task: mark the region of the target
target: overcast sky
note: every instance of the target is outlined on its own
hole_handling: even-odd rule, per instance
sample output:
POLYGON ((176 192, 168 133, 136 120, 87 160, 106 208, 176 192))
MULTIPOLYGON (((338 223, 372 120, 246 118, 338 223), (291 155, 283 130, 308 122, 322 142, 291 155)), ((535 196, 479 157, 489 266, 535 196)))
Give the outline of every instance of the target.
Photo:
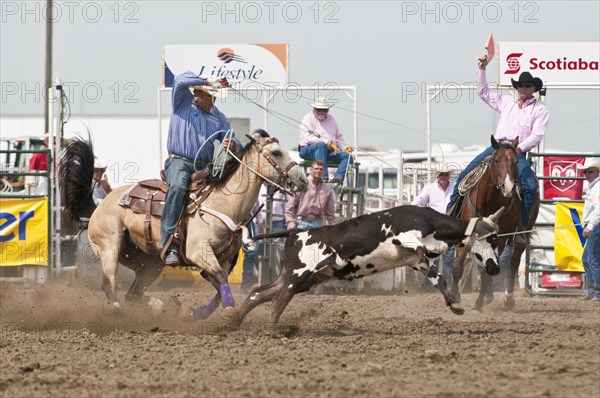
MULTIPOLYGON (((488 34, 492 32, 497 41, 600 42, 599 1, 422 2, 372 1, 289 2, 283 1, 249 2, 151 1, 70 1, 56 3, 61 16, 55 17, 53 73, 70 84, 73 115, 135 114, 154 115, 157 111, 157 88, 162 84, 162 47, 169 44, 288 43, 290 55, 289 77, 291 82, 305 86, 328 83, 357 86, 359 145, 381 149, 425 149, 426 113, 424 90, 426 84, 452 85, 474 82, 476 57, 481 54, 488 34)), ((46 2, 2 1, 1 47, 2 115, 43 115, 43 98, 46 2)), ((546 103, 550 111, 550 123, 546 133, 546 147, 575 151, 600 151, 600 92, 549 90, 546 103)), ((432 130, 434 141, 455 143, 460 146, 488 143, 497 119, 492 110, 471 93, 446 94, 433 104, 432 130)), ((251 128, 263 127, 262 111, 253 103, 229 101, 218 105, 227 116, 251 117, 251 128)), ((304 92, 295 104, 277 98, 271 107, 297 121, 310 109, 307 103, 315 94, 304 92)), ((339 94, 339 107, 331 109, 347 139, 351 142, 353 123, 350 101, 339 94)), ((289 147, 298 141, 298 128, 270 118, 269 130, 289 147)), ((495 81, 495 65, 488 72, 489 81, 495 81)), ((168 105, 169 96, 165 94, 162 102, 168 105)))

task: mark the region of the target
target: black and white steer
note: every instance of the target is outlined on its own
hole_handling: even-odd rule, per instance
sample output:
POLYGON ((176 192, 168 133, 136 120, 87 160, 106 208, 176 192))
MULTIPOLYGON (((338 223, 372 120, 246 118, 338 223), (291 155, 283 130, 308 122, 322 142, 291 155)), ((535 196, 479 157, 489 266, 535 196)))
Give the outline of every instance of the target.
POLYGON ((287 236, 279 278, 273 282, 253 289, 242 305, 236 318, 238 325, 252 309, 263 302, 272 301, 271 322, 277 323, 284 309, 295 294, 307 291, 317 284, 334 279, 354 279, 402 266, 409 266, 424 273, 443 295, 446 303, 454 314, 463 314, 464 310, 450 293, 443 278, 433 263, 434 259, 442 255, 450 247, 463 246, 472 247, 475 259, 484 266, 489 272, 498 268, 497 237, 497 227, 495 223, 503 209, 488 218, 474 218, 470 220, 461 220, 441 214, 432 209, 413 206, 401 206, 347 220, 339 224, 306 230, 290 230, 256 237, 257 239, 287 236))

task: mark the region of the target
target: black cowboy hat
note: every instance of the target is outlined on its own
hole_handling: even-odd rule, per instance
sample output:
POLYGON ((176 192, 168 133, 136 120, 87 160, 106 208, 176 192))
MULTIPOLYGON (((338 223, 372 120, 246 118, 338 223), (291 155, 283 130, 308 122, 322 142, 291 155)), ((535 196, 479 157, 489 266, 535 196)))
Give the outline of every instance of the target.
POLYGON ((518 80, 516 82, 515 80, 511 78, 511 80, 512 84, 515 89, 520 85, 525 84, 532 84, 535 88, 535 92, 539 91, 543 86, 543 83, 541 79, 536 77, 535 78, 528 72, 524 72, 522 73, 521 73, 518 80))

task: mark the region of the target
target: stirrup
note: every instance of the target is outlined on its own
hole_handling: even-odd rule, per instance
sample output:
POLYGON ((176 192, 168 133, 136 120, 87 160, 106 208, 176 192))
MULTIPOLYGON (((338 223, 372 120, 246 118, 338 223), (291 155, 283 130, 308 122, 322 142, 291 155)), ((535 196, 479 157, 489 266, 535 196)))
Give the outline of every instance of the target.
POLYGON ((172 250, 169 250, 166 256, 164 261, 166 266, 179 266, 180 264, 179 254, 177 250, 176 250, 170 249, 172 250))

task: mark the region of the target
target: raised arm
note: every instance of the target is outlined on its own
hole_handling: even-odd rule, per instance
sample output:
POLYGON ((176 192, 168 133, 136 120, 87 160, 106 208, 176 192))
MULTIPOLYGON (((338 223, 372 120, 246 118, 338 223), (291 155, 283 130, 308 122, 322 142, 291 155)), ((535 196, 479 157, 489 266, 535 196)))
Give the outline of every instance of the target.
POLYGON ((205 85, 207 84, 207 80, 190 71, 181 74, 175 77, 173 85, 172 98, 172 104, 173 110, 179 109, 182 106, 186 106, 190 104, 194 94, 189 89, 194 86, 205 85))

